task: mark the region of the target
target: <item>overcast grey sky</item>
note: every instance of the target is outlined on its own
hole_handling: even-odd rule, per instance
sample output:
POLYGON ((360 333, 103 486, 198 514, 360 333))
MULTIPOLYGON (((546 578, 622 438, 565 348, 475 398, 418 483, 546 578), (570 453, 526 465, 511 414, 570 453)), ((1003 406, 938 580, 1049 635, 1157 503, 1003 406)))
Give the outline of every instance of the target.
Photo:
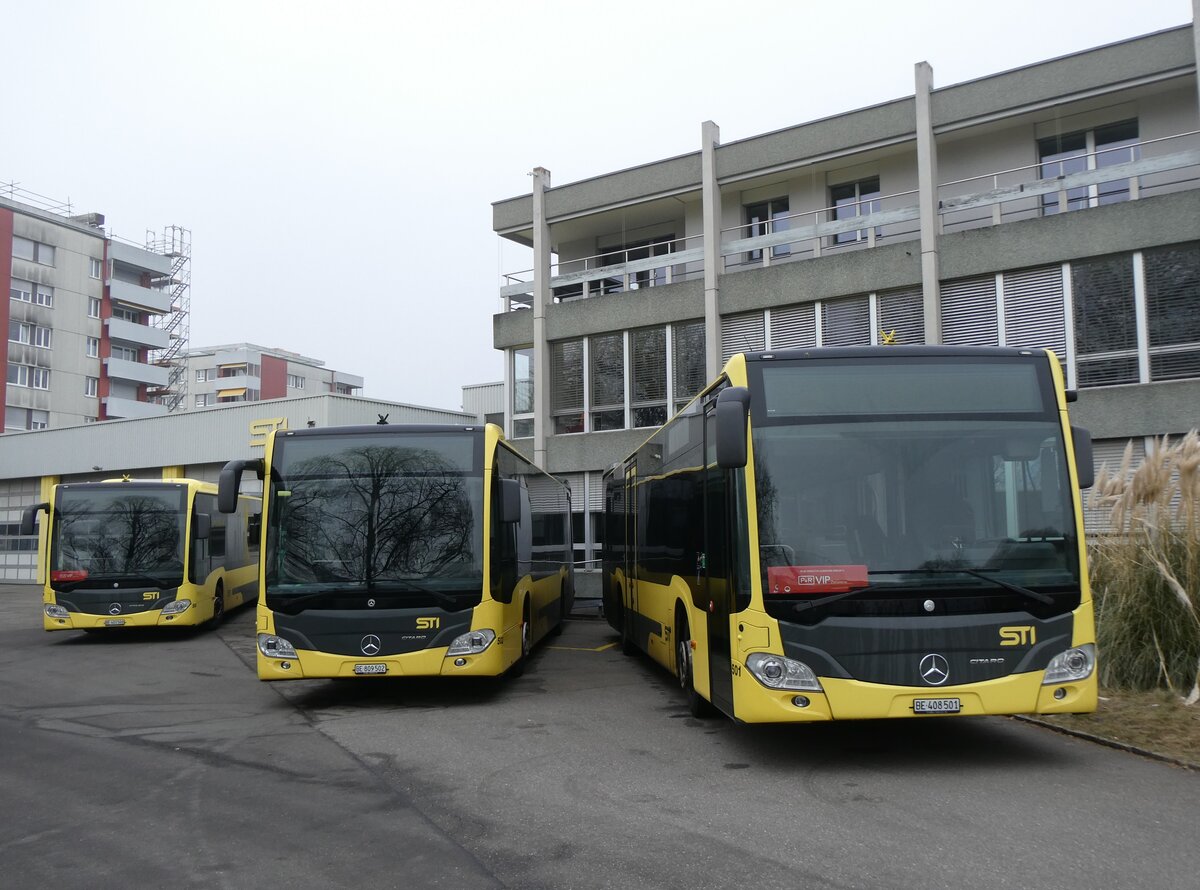
POLYGON ((192 346, 244 341, 294 350, 365 378, 367 396, 441 407, 459 407, 462 384, 502 379, 502 360, 490 341, 501 272, 529 267, 527 251, 500 243, 491 230, 491 202, 530 191, 528 170, 544 165, 556 185, 698 149, 701 121, 715 120, 726 142, 912 94, 914 62, 930 62, 936 88, 1191 21, 1191 0, 1005 0, 999 3, 922 0, 608 2, 391 2, 352 0, 337 2, 57 0, 5 5, 4 130, 0 180, 106 215, 113 234, 141 242, 146 230, 177 224, 193 231, 192 346))

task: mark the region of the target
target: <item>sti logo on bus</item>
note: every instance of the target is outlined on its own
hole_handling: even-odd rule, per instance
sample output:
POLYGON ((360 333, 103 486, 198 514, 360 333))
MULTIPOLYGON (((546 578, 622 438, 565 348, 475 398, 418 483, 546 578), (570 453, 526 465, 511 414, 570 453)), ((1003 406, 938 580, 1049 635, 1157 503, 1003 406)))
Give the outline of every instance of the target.
POLYGON ((1036 643, 1036 629, 1032 626, 1007 626, 999 628, 1000 646, 1011 646, 1032 645, 1036 643))
POLYGON ((440 627, 440 617, 418 617, 416 620, 416 629, 421 630, 435 629, 440 627))

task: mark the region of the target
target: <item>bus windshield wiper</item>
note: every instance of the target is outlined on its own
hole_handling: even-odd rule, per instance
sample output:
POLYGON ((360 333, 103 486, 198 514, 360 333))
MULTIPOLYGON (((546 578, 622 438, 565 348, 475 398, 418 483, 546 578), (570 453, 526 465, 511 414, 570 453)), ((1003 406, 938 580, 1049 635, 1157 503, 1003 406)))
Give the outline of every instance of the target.
POLYGON ((965 568, 929 568, 909 570, 913 574, 964 574, 987 581, 999 587, 1021 595, 1047 605, 1054 605, 1055 601, 1053 597, 1042 592, 1034 590, 997 578, 993 577, 978 570, 965 568))
POLYGON ((801 601, 794 604, 793 610, 799 612, 829 604, 867 592, 888 588, 895 589, 897 585, 890 583, 871 583, 864 586, 853 588, 849 590, 813 600, 801 601))

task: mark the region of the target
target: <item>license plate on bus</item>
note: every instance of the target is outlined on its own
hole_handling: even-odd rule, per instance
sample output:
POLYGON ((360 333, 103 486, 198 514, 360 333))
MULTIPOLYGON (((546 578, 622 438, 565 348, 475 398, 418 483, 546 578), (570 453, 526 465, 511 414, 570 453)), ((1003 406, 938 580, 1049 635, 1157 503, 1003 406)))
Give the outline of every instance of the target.
POLYGON ((109 627, 113 627, 122 626, 126 623, 124 619, 106 619, 104 622, 104 626, 109 627))
POLYGON ((961 701, 957 698, 921 698, 913 700, 913 711, 917 714, 952 714, 961 712, 961 701))
POLYGON ((357 675, 369 675, 386 674, 388 670, 388 666, 383 663, 362 663, 353 665, 353 672, 357 675))

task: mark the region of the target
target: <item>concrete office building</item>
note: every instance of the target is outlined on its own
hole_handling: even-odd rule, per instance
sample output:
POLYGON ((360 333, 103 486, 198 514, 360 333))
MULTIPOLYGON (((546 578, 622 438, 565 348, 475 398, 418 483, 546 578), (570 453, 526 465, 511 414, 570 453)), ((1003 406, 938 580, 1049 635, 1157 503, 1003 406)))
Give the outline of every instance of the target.
POLYGON ((172 413, 155 417, 0 436, 0 582, 33 582, 37 576, 38 536, 24 537, 19 534, 21 513, 29 505, 48 500, 55 483, 97 481, 130 475, 136 478, 195 478, 215 483, 227 460, 262 456, 266 432, 273 428, 293 429, 375 423, 384 415, 390 423, 475 424, 475 416, 464 412, 330 394, 325 394, 172 413))
POLYGON ((1200 144, 1195 31, 1186 25, 935 90, 931 66, 917 63, 914 95, 725 144, 715 123, 703 123, 699 151, 552 187, 548 170, 534 170, 533 192, 493 204, 493 227, 500 237, 532 247, 532 270, 507 274, 500 287, 504 310, 494 317, 494 346, 506 353, 505 428, 547 470, 572 478, 586 558, 598 555, 601 474, 716 374, 724 358, 736 351, 899 342, 1052 347, 1063 361, 1069 385, 1081 391, 1072 418, 1093 431, 1100 461, 1117 456, 1131 440, 1140 452, 1148 437, 1200 426, 1200 144))
POLYGON ((360 395, 364 384, 363 377, 326 368, 323 361, 285 350, 268 348, 246 343, 189 349, 185 357, 190 391, 186 406, 198 408, 222 404, 331 393, 341 395, 360 395))
MULTIPOLYGON (((6 377, 0 381, 0 400, 5 406, 4 431, 48 429, 116 418, 147 417, 165 413, 179 403, 184 388, 183 368, 174 360, 186 342, 190 259, 190 232, 172 226, 140 247, 108 235, 102 214, 69 215, 70 211, 43 201, 41 206, 0 196, 0 279, 10 280, 10 299, 0 304, 0 324, 8 333, 0 342, 0 362, 6 366, 6 377)), ((39 198, 11 188, 7 192, 36 202, 39 198)))

